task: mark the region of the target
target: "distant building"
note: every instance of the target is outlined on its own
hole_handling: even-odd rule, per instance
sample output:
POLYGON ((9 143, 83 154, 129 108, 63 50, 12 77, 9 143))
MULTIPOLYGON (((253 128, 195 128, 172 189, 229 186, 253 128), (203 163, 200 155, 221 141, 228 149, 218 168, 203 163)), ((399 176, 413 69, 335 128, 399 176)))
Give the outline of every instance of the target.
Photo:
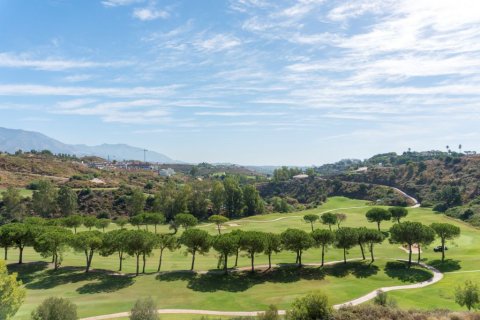
POLYGON ((366 172, 368 171, 368 167, 361 167, 357 169, 356 168, 355 172, 366 172))
POLYGON ((306 179, 309 177, 307 174, 301 174, 293 176, 293 179, 297 180, 306 179))
POLYGON ((159 171, 159 175, 165 177, 169 177, 174 175, 175 173, 174 169, 170 168, 166 169, 162 169, 159 171))

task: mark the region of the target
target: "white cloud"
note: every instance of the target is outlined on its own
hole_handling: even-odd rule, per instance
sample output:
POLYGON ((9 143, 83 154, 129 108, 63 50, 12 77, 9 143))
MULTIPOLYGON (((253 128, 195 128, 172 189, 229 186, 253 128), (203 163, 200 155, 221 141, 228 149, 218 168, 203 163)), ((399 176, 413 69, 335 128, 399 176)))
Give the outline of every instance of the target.
POLYGON ((74 60, 51 58, 40 59, 31 57, 31 55, 23 53, 19 54, 4 52, 0 54, 0 67, 7 68, 29 68, 38 70, 55 71, 59 71, 72 69, 99 68, 124 67, 132 64, 132 62, 124 61, 102 62, 79 60, 74 60))
POLYGON ((135 8, 133 12, 133 17, 143 21, 148 21, 155 20, 160 18, 164 19, 169 17, 169 13, 167 11, 153 8, 135 8))
POLYGON ((197 40, 195 44, 198 49, 209 52, 217 52, 232 49, 236 47, 241 45, 241 41, 236 37, 231 35, 225 34, 218 34, 206 39, 201 39, 197 40))
POLYGON ((101 2, 103 3, 102 4, 107 7, 113 7, 131 5, 137 3, 144 2, 144 0, 105 0, 101 2))

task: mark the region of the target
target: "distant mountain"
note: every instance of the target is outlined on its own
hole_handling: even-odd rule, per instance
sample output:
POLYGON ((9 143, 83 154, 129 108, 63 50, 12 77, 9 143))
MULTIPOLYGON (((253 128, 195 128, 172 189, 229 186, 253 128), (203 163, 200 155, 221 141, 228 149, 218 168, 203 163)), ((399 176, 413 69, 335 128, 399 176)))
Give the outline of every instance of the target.
MULTIPOLYGON (((59 153, 74 154, 78 156, 95 156, 119 160, 137 160, 142 161, 144 158, 144 148, 135 147, 124 144, 104 144, 95 146, 79 145, 74 145, 66 144, 40 133, 36 132, 14 129, 9 129, 0 127, 0 151, 13 153, 18 150, 22 150, 26 151, 35 150, 39 151, 44 150, 49 150, 54 153, 59 153)), ((168 163, 179 163, 179 161, 174 160, 163 154, 148 150, 147 153, 147 161, 151 162, 168 163)))

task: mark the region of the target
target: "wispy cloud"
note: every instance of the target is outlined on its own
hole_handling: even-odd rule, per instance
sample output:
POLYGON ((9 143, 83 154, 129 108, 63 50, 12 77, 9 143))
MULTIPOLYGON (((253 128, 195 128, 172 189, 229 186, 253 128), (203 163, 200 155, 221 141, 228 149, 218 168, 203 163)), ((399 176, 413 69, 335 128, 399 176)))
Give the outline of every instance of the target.
POLYGON ((155 20, 160 18, 164 19, 169 17, 169 15, 168 11, 163 10, 154 8, 144 7, 146 8, 135 8, 133 12, 133 17, 143 21, 148 21, 155 20))
POLYGON ((101 62, 82 60, 74 60, 54 58, 47 57, 43 59, 35 58, 30 54, 20 53, 22 54, 14 53, 4 52, 0 54, 0 68, 30 68, 40 70, 55 71, 59 71, 73 69, 98 68, 117 68, 131 65, 134 63, 127 61, 121 61, 101 62))

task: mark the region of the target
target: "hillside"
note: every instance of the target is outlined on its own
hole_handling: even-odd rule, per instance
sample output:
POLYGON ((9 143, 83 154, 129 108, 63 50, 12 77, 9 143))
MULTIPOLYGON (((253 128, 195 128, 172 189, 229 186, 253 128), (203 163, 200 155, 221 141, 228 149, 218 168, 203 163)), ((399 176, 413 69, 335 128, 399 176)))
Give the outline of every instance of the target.
MULTIPOLYGON (((144 159, 144 148, 134 147, 124 144, 103 144, 95 146, 79 145, 74 145, 66 144, 37 132, 13 129, 0 128, 0 151, 14 153, 19 150, 27 151, 34 150, 40 151, 43 150, 48 150, 56 154, 68 154, 80 156, 97 156, 103 158, 108 158, 120 160, 138 160, 140 161, 144 159)), ((148 161, 162 163, 179 163, 164 154, 148 150, 147 155, 148 161)))

